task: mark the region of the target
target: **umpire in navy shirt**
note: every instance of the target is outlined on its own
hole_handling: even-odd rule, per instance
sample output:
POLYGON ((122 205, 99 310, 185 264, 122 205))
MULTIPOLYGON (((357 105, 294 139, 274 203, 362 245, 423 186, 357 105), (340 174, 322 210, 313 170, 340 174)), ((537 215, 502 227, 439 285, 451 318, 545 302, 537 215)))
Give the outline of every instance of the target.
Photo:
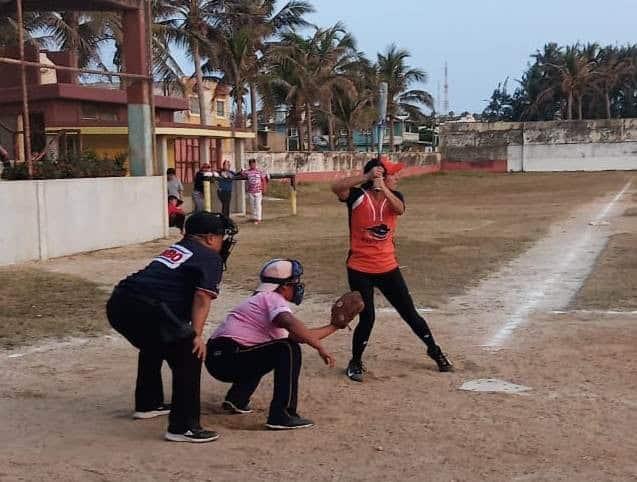
POLYGON ((202 211, 191 215, 185 222, 185 237, 153 259, 147 267, 121 281, 115 288, 107 304, 107 316, 112 326, 139 350, 134 419, 144 419, 169 414, 169 426, 164 439, 172 441, 195 442, 211 442, 220 436, 215 432, 202 429, 200 422, 200 382, 201 364, 206 354, 206 344, 203 338, 203 330, 212 302, 218 295, 225 263, 233 246, 237 228, 231 220, 221 214, 202 211), (165 359, 172 370, 172 402, 170 406, 164 403, 161 368, 165 359))

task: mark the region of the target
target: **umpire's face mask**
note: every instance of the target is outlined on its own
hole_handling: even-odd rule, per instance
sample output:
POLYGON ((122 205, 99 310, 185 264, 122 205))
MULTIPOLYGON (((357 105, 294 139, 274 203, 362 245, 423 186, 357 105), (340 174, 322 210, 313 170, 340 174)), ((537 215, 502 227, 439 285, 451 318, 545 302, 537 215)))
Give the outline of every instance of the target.
POLYGON ((237 241, 234 239, 234 235, 225 235, 222 244, 219 254, 223 261, 225 271, 227 268, 227 261, 237 241))

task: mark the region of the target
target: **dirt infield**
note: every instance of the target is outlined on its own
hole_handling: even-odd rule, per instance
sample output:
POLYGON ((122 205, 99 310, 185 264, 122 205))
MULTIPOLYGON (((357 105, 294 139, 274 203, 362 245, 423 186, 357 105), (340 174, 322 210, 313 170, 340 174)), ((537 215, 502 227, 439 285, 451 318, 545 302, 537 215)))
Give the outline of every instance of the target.
MULTIPOLYGON (((413 295, 421 307, 434 307, 428 318, 437 337, 459 368, 454 374, 439 374, 414 336, 391 310, 382 309, 365 359, 370 370, 364 384, 352 384, 342 374, 352 340, 349 331, 340 332, 325 342, 337 357, 339 369, 327 370, 314 352, 305 348, 299 412, 316 420, 317 428, 291 433, 275 433, 262 430, 271 389, 270 377, 255 395, 256 413, 240 417, 220 414, 219 405, 227 387, 204 374, 202 388, 203 423, 223 433, 219 442, 197 447, 162 442, 165 420, 134 421, 129 418, 136 353, 117 336, 70 340, 65 345, 39 343, 0 353, 0 409, 4 415, 0 438, 0 480, 424 480, 447 481, 500 480, 537 481, 578 480, 637 480, 637 316, 632 315, 635 283, 634 246, 637 216, 624 215, 637 207, 637 176, 629 173, 487 176, 445 175, 409 179, 402 183, 409 207, 399 229, 399 256, 413 295), (529 387, 522 395, 460 391, 466 381, 496 379, 529 387)), ((241 241, 234 255, 222 295, 214 308, 211 325, 253 285, 255 266, 270 255, 298 256, 304 261, 310 297, 298 313, 312 323, 327 317, 327 298, 343 290, 343 261, 347 235, 344 208, 336 205, 324 186, 301 186, 299 217, 288 218, 284 201, 268 202, 264 225, 241 224, 241 241)), ((162 242, 56 260, 35 267, 68 276, 87 277, 102 287, 110 286, 126 273, 142 266, 162 242)))

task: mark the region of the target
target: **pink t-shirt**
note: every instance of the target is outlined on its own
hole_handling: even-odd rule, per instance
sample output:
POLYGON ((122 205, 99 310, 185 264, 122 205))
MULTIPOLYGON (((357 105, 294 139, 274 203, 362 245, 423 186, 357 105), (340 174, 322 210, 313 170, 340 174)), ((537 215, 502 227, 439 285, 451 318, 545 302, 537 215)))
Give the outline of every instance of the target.
POLYGON ((230 338, 243 346, 252 346, 288 337, 288 331, 273 324, 273 320, 278 314, 291 311, 285 298, 277 292, 259 292, 245 300, 230 311, 222 323, 212 334, 211 339, 222 337, 230 338))
POLYGON ((249 169, 243 172, 247 178, 247 192, 252 194, 259 193, 263 192, 264 184, 266 178, 266 174, 262 170, 258 169, 249 169))

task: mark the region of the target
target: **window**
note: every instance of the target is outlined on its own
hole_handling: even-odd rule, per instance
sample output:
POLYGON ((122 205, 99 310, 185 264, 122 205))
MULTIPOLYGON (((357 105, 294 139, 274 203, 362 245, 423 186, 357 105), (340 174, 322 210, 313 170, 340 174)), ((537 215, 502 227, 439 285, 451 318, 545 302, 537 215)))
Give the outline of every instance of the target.
POLYGON ((216 103, 216 113, 218 117, 225 117, 225 101, 221 100, 217 100, 216 103))
POLYGON ((339 129, 339 136, 343 137, 347 137, 348 135, 348 130, 346 129, 339 129))
POLYGON ((288 137, 292 137, 294 138, 298 137, 298 129, 296 128, 289 128, 288 131, 288 137))
POLYGON ((197 96, 190 96, 189 99, 189 107, 190 113, 196 115, 200 115, 200 111, 199 100, 197 96))
POLYGON ((118 107, 114 105, 91 103, 86 102, 81 104, 81 119, 88 120, 99 120, 114 121, 118 120, 118 107))
POLYGON ((82 103, 81 108, 81 118, 83 119, 98 120, 98 109, 97 104, 89 103, 82 103))

